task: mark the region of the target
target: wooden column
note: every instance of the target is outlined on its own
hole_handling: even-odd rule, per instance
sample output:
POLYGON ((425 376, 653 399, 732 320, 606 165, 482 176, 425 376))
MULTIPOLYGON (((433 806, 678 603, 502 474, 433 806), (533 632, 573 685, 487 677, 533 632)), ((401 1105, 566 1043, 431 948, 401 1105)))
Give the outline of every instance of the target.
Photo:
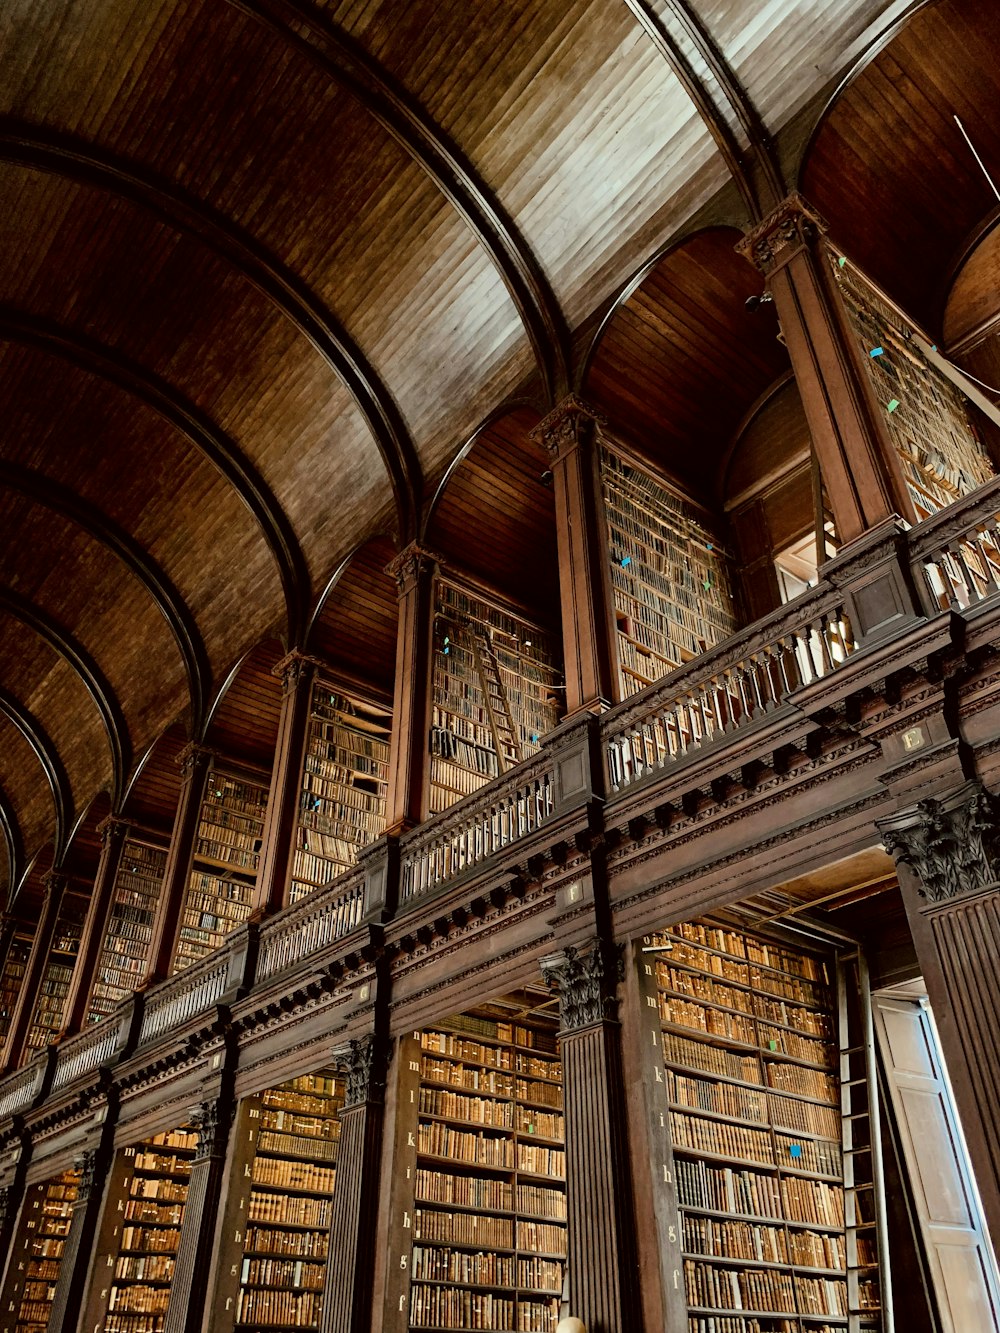
MULTIPOLYGON (((842 543, 848 543, 895 514, 912 523, 915 518, 899 462, 861 360, 861 356, 836 287, 823 221, 798 194, 793 194, 740 242, 739 250, 765 275, 792 363, 816 455, 842 543)), ((771 336, 762 324, 761 337, 771 336)))
POLYGON ((419 824, 425 816, 429 753, 432 681, 431 659, 434 606, 434 580, 438 566, 437 556, 414 543, 402 550, 387 568, 396 580, 399 597, 399 607, 392 729, 386 811, 387 833, 399 834, 419 824))
POLYGON ((254 916, 266 916, 286 905, 293 864, 301 798, 302 774, 308 742, 312 695, 318 662, 293 650, 272 669, 282 680, 282 700, 278 735, 262 838, 262 857, 254 897, 254 916))
POLYGON ((206 1311, 206 1298, 223 1181, 227 1145, 233 1114, 232 1099, 221 1093, 217 1098, 203 1102, 192 1114, 191 1121, 197 1133, 198 1141, 192 1168, 176 1257, 170 1300, 164 1324, 164 1333, 196 1333, 201 1330, 206 1311))
POLYGON ((381 1165, 386 1071, 386 1044, 379 1036, 369 1034, 334 1052, 336 1061, 346 1067, 347 1081, 345 1104, 340 1113, 341 1131, 338 1150, 320 1333, 367 1333, 371 1326, 374 1283, 373 1272, 380 1198, 379 1179, 381 1165))
POLYGON ((0 1188, 0 1325, 7 1311, 3 1298, 8 1288, 9 1271, 14 1260, 15 1238, 24 1201, 26 1173, 31 1154, 31 1138, 23 1127, 12 1139, 4 1154, 4 1184, 0 1188))
POLYGON ((211 751, 189 744, 178 758, 182 769, 182 786, 167 858, 159 902, 154 920, 146 975, 143 981, 144 986, 165 978, 169 975, 180 927, 183 905, 190 876, 202 806, 213 757, 211 751))
POLYGON ((531 432, 532 438, 543 445, 550 455, 555 499, 564 662, 567 693, 566 713, 570 716, 579 711, 601 711, 618 699, 616 627, 601 479, 599 426, 603 419, 575 395, 570 395, 531 432))
POLYGON ((72 1207, 72 1215, 62 1257, 46 1333, 76 1333, 92 1267, 92 1260, 103 1209, 105 1186, 112 1154, 107 1147, 101 1146, 87 1150, 74 1160, 74 1168, 80 1172, 77 1198, 72 1207))
POLYGON ((83 929, 80 947, 64 1011, 61 1037, 81 1031, 84 1024, 107 931, 117 878, 130 823, 112 815, 99 825, 102 848, 91 899, 83 929))
POLYGON ((968 782, 940 798, 927 798, 879 823, 886 849, 894 856, 906 910, 991 1234, 1000 1236, 1000 800, 977 782, 968 782))
POLYGON ((44 881, 45 891, 38 923, 22 986, 7 1034, 2 1060, 2 1073, 10 1072, 18 1067, 21 1062, 56 930, 65 892, 68 885, 68 876, 54 869, 47 874, 44 881))
POLYGON ((638 1333, 642 1326, 620 1034, 614 990, 623 973, 620 948, 595 941, 586 949, 570 946, 541 960, 543 978, 560 993, 560 1048, 563 1067, 568 1217, 569 1314, 582 1320, 589 1333, 638 1333))

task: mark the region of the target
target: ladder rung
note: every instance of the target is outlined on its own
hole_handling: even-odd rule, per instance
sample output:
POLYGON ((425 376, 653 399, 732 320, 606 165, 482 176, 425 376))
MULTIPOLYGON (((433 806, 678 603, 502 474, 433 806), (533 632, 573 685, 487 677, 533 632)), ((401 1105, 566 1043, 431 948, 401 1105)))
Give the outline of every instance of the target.
POLYGON ((867 1077, 860 1077, 858 1078, 841 1080, 841 1085, 842 1089, 860 1086, 867 1084, 867 1077))

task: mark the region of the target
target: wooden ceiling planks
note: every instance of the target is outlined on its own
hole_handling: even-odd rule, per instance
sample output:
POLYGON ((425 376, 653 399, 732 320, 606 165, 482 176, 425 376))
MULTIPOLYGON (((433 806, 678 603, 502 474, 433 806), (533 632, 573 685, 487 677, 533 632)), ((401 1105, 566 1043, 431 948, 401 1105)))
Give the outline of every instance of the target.
POLYGON ((528 432, 538 424, 538 414, 529 408, 517 408, 485 428, 450 476, 429 522, 428 545, 526 608, 537 622, 557 629, 559 622, 558 562, 555 541, 555 509, 552 489, 541 480, 550 465, 545 451, 529 439, 528 432))
POLYGON ((169 839, 180 794, 181 784, 180 757, 187 741, 183 728, 177 723, 166 730, 150 748, 144 757, 128 791, 123 807, 124 816, 144 828, 154 830, 169 839))
POLYGON ((281 680, 271 671, 284 655, 282 644, 271 639, 257 645, 245 656, 215 707, 206 734, 206 744, 221 756, 243 761, 270 774, 278 734, 282 693, 281 680))
POLYGON ((787 354, 777 339, 776 321, 769 306, 747 311, 745 299, 759 291, 759 278, 733 248, 739 233, 721 228, 699 233, 666 255, 608 322, 593 358, 584 393, 608 416, 612 433, 620 432, 652 461, 682 482, 697 499, 716 501, 726 449, 741 419, 763 390, 788 368, 787 354))
POLYGON ((21 866, 22 872, 29 860, 53 835, 56 820, 53 795, 43 769, 32 747, 17 728, 4 716, 0 716, 0 787, 16 817, 23 848, 24 862, 21 866))
POLYGON ((943 321, 943 334, 948 349, 974 344, 987 330, 994 332, 1000 310, 1000 227, 994 224, 978 243, 962 265, 953 282, 947 297, 943 321))
POLYGON ((829 109, 811 145, 801 176, 805 194, 826 218, 836 241, 932 334, 940 335, 946 277, 966 238, 997 202, 952 117, 958 114, 986 163, 1000 163, 1000 126, 992 112, 1000 98, 1000 33, 992 0, 939 0, 918 10, 887 47, 850 82, 829 109))
POLYGON ((310 651, 343 675, 344 683, 368 683, 374 686, 382 701, 392 701, 395 670, 398 612, 398 599, 395 581, 385 570, 396 554, 396 548, 388 538, 379 536, 362 546, 350 559, 317 615, 310 641, 310 651))

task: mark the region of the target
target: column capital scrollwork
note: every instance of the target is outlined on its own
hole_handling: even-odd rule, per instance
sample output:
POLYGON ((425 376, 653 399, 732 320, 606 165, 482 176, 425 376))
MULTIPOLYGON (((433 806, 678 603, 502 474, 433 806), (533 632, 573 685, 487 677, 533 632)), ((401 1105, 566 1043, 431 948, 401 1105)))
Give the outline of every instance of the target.
POLYGON ((544 448, 555 459, 576 445, 588 442, 593 436, 596 429, 607 425, 607 419, 578 395, 570 394, 565 398, 529 433, 529 437, 544 448))
POLYGON ((385 572, 394 578, 400 595, 409 590, 421 575, 434 573, 443 562, 443 556, 417 542, 412 542, 401 550, 386 567, 385 572))
POLYGON ((548 985, 559 992, 561 1025, 564 1032, 572 1032, 593 1026, 606 1019, 615 1019, 617 1012, 616 986, 624 978, 623 946, 595 941, 583 949, 571 945, 556 953, 542 958, 540 964, 543 978, 548 985))
POLYGON ((384 1094, 386 1078, 386 1059, 382 1056, 383 1045, 373 1033, 353 1039, 333 1051, 334 1062, 344 1070, 346 1076, 345 1109, 371 1101, 381 1101, 384 1094))
POLYGON ((119 815, 112 814, 108 816, 97 825, 97 831, 100 837, 102 846, 106 846, 111 842, 119 839, 124 840, 132 827, 132 822, 119 815))
POLYGON ((74 1158, 73 1165, 75 1170, 80 1173, 77 1194, 77 1199, 81 1201, 88 1199, 94 1188, 97 1176, 99 1157, 99 1149, 93 1148, 85 1150, 74 1158))
POLYGON ((738 252, 764 274, 768 275, 781 266, 796 253, 813 242, 817 236, 827 232, 827 225, 818 212, 797 192, 793 192, 767 217, 751 229, 735 247, 738 252))
POLYGON ((310 686, 322 664, 318 658, 303 653, 297 649, 293 649, 275 664, 271 669, 271 674, 281 679, 283 695, 287 696, 296 692, 299 688, 310 686))
POLYGON ((64 870, 52 868, 41 878, 46 897, 63 894, 69 883, 70 877, 64 870))
POLYGON ((215 757, 215 752, 207 747, 191 742, 184 746, 176 758, 176 762, 181 771, 182 783, 191 780, 199 768, 207 768, 215 757))
POLYGON ((188 1122, 195 1132, 197 1140, 195 1149, 194 1162, 200 1162, 225 1151, 225 1143, 232 1117, 233 1108, 229 1102, 218 1097, 202 1102, 189 1113, 188 1122))
POLYGON ((885 848, 898 864, 906 864, 919 879, 918 893, 930 903, 935 904, 982 890, 1000 879, 1000 798, 991 793, 979 781, 971 781, 944 798, 925 798, 907 812, 877 822, 885 848))

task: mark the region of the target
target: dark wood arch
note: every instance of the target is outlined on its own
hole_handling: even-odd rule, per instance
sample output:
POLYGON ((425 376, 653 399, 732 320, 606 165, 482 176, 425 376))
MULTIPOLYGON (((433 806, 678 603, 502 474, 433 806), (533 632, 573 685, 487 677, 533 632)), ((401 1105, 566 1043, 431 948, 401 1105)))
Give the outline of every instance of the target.
POLYGON ((0 304, 0 339, 28 344, 65 359, 82 370, 114 384, 159 414, 209 460, 232 486, 257 521, 276 565, 285 597, 289 637, 293 642, 299 633, 308 594, 309 576, 303 552, 288 518, 264 479, 232 440, 179 391, 152 372, 85 335, 54 322, 0 304))
POLYGON ((31 469, 0 459, 0 485, 19 492, 39 505, 50 509, 73 521, 95 539, 113 552, 145 588, 168 624, 184 665, 188 681, 193 731, 199 729, 205 705, 206 685, 211 676, 211 670, 203 640, 195 620, 180 594, 152 556, 122 528, 97 508, 60 483, 31 469))
POLYGON ((548 402, 558 401, 570 387, 569 337, 565 319, 551 285, 523 237, 463 153, 415 100, 348 34, 314 10, 308 10, 290 0, 227 0, 234 8, 265 25, 351 93, 427 174, 466 222, 498 271, 515 305, 533 349, 548 402))
POLYGON ((4 792, 0 789, 0 825, 7 851, 8 875, 6 898, 9 899, 23 871, 24 859, 24 849, 20 826, 13 807, 4 792))
POLYGON ((352 337, 300 278, 248 233, 220 213, 176 186, 93 145, 32 127, 0 122, 0 159, 65 177, 129 199, 171 226, 201 241, 253 283, 312 344, 347 387, 374 438, 393 489, 401 531, 410 533, 419 505, 421 485, 420 463, 405 424, 388 389, 352 337))
POLYGON ((204 738, 208 747, 224 755, 270 770, 277 742, 281 712, 282 684, 272 669, 284 655, 284 648, 280 641, 270 637, 257 643, 241 657, 230 672, 212 704, 204 732, 204 738))
POLYGON ((318 602, 311 621, 307 649, 328 663, 346 684, 362 691, 375 689, 383 699, 391 702, 395 668, 398 604, 396 583, 386 570, 397 549, 389 535, 380 533, 359 544, 341 564, 318 602))
POLYGON ((0 688, 0 711, 21 734, 32 749, 42 769, 53 800, 55 827, 54 837, 55 859, 59 860, 65 851, 74 807, 69 779, 56 749, 38 719, 5 689, 0 688))
POLYGON ((117 804, 131 760, 131 745, 127 724, 119 702, 103 673, 89 653, 75 637, 56 623, 47 613, 12 590, 0 587, 0 608, 26 625, 42 638, 80 677, 100 716, 108 742, 112 761, 112 798, 117 804))

